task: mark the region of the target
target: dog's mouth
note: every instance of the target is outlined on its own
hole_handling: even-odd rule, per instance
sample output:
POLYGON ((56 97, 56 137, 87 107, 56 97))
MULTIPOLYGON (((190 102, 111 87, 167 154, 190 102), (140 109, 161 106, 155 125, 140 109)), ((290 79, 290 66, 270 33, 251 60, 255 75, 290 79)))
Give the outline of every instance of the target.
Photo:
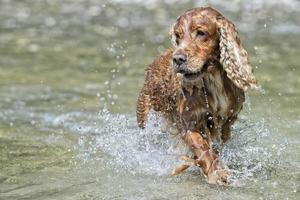
POLYGON ((188 69, 183 69, 179 70, 175 70, 177 74, 178 73, 182 74, 182 75, 185 81, 194 81, 199 79, 202 75, 202 74, 201 70, 192 71, 188 69))
POLYGON ((182 73, 184 78, 185 79, 189 81, 195 80, 201 76, 201 72, 200 71, 198 72, 188 72, 182 73))
POLYGON ((178 73, 182 74, 183 79, 186 81, 194 81, 198 80, 203 77, 203 72, 207 67, 207 63, 204 63, 200 68, 200 66, 196 69, 192 69, 187 65, 183 65, 177 66, 179 65, 173 65, 174 67, 175 72, 178 73))

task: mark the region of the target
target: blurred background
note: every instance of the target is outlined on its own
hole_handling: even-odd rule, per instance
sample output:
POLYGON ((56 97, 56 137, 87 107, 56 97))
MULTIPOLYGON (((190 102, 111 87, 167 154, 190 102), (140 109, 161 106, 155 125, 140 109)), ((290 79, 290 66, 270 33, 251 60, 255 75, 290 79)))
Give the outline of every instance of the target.
POLYGON ((299 90, 300 82, 300 2, 296 0, 273 1, 219 0, 190 1, 186 0, 150 0, 146 1, 138 0, 99 0, 0 0, 0 199, 194 199, 198 198, 209 199, 300 199, 299 189, 300 175, 300 94, 299 90), (262 91, 250 91, 243 111, 238 122, 234 127, 232 141, 222 147, 222 159, 234 172, 236 179, 232 187, 227 188, 208 186, 195 168, 177 178, 169 175, 171 169, 179 163, 178 156, 187 150, 178 146, 175 138, 160 131, 160 119, 153 115, 146 130, 142 131, 136 128, 135 115, 135 104, 138 93, 143 84, 145 68, 152 62, 155 57, 171 45, 168 33, 171 26, 179 15, 189 8, 209 5, 217 9, 237 26, 243 43, 247 50, 262 91))

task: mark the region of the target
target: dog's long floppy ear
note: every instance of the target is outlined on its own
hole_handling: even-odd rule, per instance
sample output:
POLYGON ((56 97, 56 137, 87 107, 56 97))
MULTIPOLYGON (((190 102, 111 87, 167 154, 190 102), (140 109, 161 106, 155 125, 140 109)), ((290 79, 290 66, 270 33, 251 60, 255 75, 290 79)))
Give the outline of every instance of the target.
POLYGON ((171 43, 174 47, 177 46, 176 42, 176 38, 174 32, 175 22, 171 27, 169 32, 169 36, 171 40, 171 43))
POLYGON ((242 47, 238 33, 233 23, 226 19, 222 16, 217 17, 217 24, 220 37, 220 41, 219 45, 220 51, 220 61, 223 67, 227 74, 228 78, 230 78, 236 86, 245 91, 249 88, 257 88, 257 84, 256 79, 253 73, 253 69, 249 63, 246 50, 242 47))

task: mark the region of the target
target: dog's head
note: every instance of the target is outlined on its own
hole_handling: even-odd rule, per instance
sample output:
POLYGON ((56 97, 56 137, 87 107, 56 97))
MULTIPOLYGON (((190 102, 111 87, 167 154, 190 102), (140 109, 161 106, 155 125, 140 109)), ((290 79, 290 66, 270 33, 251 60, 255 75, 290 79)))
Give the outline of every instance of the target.
POLYGON ((225 18, 217 11, 209 7, 204 8, 197 8, 186 11, 184 14, 178 17, 176 22, 172 27, 170 32, 173 44, 175 48, 173 55, 173 66, 176 73, 181 73, 185 81, 193 81, 199 79, 203 68, 210 60, 217 57, 222 65, 228 76, 234 83, 238 87, 245 90, 249 87, 256 87, 256 81, 252 71, 252 68, 249 64, 246 51, 242 46, 237 32, 233 24, 225 18))

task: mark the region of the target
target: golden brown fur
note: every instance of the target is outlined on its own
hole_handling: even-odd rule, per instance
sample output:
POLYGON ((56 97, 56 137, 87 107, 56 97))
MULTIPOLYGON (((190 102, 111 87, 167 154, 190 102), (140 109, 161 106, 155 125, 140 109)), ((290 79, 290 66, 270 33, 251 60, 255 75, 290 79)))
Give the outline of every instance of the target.
POLYGON ((233 24, 222 16, 219 12, 209 7, 205 8, 197 8, 189 10, 179 17, 170 32, 174 46, 155 59, 146 71, 145 83, 140 93, 137 103, 137 119, 140 127, 144 128, 149 110, 152 109, 163 114, 170 123, 176 126, 177 130, 182 134, 183 138, 194 152, 194 158, 183 158, 189 162, 174 170, 174 174, 178 174, 192 165, 196 165, 202 168, 203 173, 207 178, 208 182, 222 184, 227 183, 228 173, 222 166, 217 155, 211 148, 212 142, 227 141, 230 137, 230 130, 231 126, 235 121, 245 99, 244 94, 248 87, 256 88, 256 81, 248 61, 247 54, 242 46, 236 30, 233 24))

